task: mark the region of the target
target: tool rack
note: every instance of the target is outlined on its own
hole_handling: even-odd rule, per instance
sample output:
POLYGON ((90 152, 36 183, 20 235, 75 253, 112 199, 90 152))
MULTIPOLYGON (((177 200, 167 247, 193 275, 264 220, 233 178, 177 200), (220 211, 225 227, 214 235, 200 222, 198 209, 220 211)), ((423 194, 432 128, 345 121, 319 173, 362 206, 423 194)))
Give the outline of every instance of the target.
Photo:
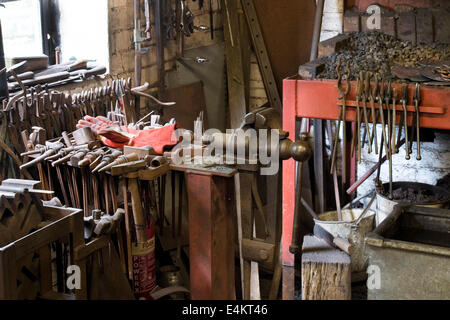
MULTIPOLYGON (((185 183, 188 197, 189 230, 190 248, 189 252, 190 268, 190 291, 192 299, 235 299, 235 291, 234 278, 235 274, 234 261, 235 210, 234 189, 234 175, 238 172, 234 169, 223 167, 201 168, 193 166, 164 164, 157 168, 147 168, 113 177, 109 171, 96 174, 94 178, 97 182, 97 187, 104 192, 108 202, 117 202, 117 198, 110 186, 106 187, 112 178, 124 179, 123 189, 116 192, 123 194, 123 199, 130 205, 125 207, 126 230, 127 234, 125 243, 119 242, 119 253, 123 271, 127 270, 129 279, 133 279, 131 261, 129 255, 125 258, 124 246, 128 246, 126 251, 130 253, 131 245, 130 235, 134 209, 143 212, 144 208, 140 201, 133 200, 133 194, 130 190, 130 185, 155 181, 160 178, 165 180, 169 172, 179 177, 178 188, 182 188, 185 183)), ((74 166, 69 162, 59 166, 69 168, 71 176, 76 178, 77 182, 69 181, 78 199, 74 201, 84 208, 84 216, 89 215, 89 210, 85 208, 90 197, 89 193, 90 183, 82 182, 86 187, 79 188, 78 177, 85 181, 90 172, 88 168, 82 168, 74 166)), ((172 191, 181 195, 181 190, 172 187, 172 191)), ((109 212, 117 208, 97 208, 109 212)), ((180 238, 178 246, 185 245, 184 240, 180 238)), ((175 217, 175 208, 172 204, 172 217, 175 217)), ((53 176, 53 186, 59 184, 53 176)), ((180 225, 180 210, 176 219, 180 225)), ((43 162, 43 168, 52 165, 43 162)), ((159 226, 160 230, 171 231, 166 228, 159 226)), ((158 195, 156 201, 162 201, 158 195)), ((165 208, 164 202, 158 202, 165 208)), ((165 188, 164 181, 161 188, 165 188)), ((182 207, 182 202, 177 206, 182 207)), ((102 200, 99 206, 103 206, 102 200)))
MULTIPOLYGON (((302 118, 333 120, 338 120, 339 114, 339 93, 337 87, 337 80, 322 79, 308 80, 296 76, 283 80, 283 131, 294 133, 298 131, 297 119, 302 118)), ((295 161, 291 159, 283 162, 283 168, 282 249, 283 291, 283 299, 293 299, 294 285, 294 255, 289 252, 289 247, 292 237, 295 197, 295 161)), ((428 86, 422 85, 421 90, 422 101, 420 107, 420 121, 421 127, 445 130, 450 130, 450 87, 442 86, 428 86)), ((348 122, 353 122, 356 117, 356 81, 351 81, 351 90, 346 99, 346 113, 348 122)), ((414 108, 413 101, 415 87, 412 83, 409 87, 408 118, 408 125, 412 125, 414 108)), ((350 173, 350 183, 355 182, 356 174, 356 160, 350 156, 350 143, 347 143, 348 159, 352 159, 350 173)), ((397 110, 402 111, 401 104, 398 100, 402 97, 398 93, 397 110)), ((401 92, 401 84, 395 83, 391 85, 401 92)), ((397 123, 401 119, 397 116, 397 123)))

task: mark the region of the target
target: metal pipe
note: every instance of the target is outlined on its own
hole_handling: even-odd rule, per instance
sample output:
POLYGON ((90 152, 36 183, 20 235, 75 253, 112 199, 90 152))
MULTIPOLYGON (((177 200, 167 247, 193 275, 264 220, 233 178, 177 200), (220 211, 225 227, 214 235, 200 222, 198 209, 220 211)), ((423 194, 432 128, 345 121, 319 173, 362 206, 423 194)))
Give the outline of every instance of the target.
POLYGON ((310 58, 310 62, 316 59, 318 54, 318 43, 319 45, 321 31, 324 5, 325 0, 318 0, 317 3, 316 12, 315 14, 314 27, 312 45, 310 58))

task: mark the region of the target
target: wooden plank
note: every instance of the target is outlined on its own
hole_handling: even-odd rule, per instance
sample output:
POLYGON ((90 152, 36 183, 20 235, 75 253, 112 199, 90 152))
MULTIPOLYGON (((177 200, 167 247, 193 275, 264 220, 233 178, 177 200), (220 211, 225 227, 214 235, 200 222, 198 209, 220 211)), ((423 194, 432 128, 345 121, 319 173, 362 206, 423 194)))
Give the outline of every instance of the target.
POLYGON ((302 296, 303 300, 351 300, 351 263, 349 255, 339 250, 333 248, 321 240, 313 236, 305 236, 303 244, 302 265, 302 296))
POLYGON ((272 68, 271 62, 267 50, 265 42, 253 0, 242 0, 241 3, 246 16, 252 40, 253 45, 260 67, 268 98, 270 105, 275 108, 278 112, 282 113, 282 104, 272 68))
POLYGON ((145 180, 149 181, 152 180, 169 172, 170 168, 169 164, 165 164, 155 168, 148 168, 145 170, 140 170, 139 173, 139 180, 145 180))
MULTIPOLYGON (((313 34, 316 0, 280 0, 276 1, 270 0, 253 0, 268 55, 280 96, 283 88, 282 80, 297 73, 298 66, 309 61, 313 34)), ((265 67, 260 64, 261 68, 265 67)))
POLYGON ((342 46, 343 46, 344 41, 348 39, 350 35, 348 34, 341 34, 337 36, 319 43, 319 49, 318 58, 325 57, 326 57, 332 54, 338 50, 342 46))
POLYGON ((7 299, 12 300, 17 299, 17 294, 16 271, 16 260, 15 249, 13 246, 9 246, 0 250, 0 299, 3 300, 7 299))
POLYGON ((248 111, 248 106, 246 102, 245 84, 245 80, 242 56, 240 31, 239 24, 239 17, 237 7, 239 0, 221 0, 222 15, 224 23, 224 32, 226 59, 228 86, 228 99, 229 105, 230 127, 233 128, 239 128, 243 118, 248 111))
POLYGON ((235 208, 233 190, 233 179, 208 175, 187 173, 187 185, 189 210, 190 264, 191 298, 207 300, 224 299, 224 300, 235 299, 235 270, 234 265, 235 243, 235 208))
POLYGON ((327 61, 327 57, 322 57, 322 58, 311 61, 306 63, 302 65, 300 65, 298 72, 299 76, 300 76, 305 79, 311 79, 315 78, 324 70, 326 61, 327 61))

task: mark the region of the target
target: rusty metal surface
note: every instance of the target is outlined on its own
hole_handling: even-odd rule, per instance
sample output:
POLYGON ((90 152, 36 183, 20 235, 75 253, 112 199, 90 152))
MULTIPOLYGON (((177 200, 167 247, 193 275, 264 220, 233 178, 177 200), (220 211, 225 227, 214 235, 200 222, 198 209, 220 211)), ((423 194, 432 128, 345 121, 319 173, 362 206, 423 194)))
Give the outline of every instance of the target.
POLYGON ((235 270, 234 263, 235 227, 236 216, 233 178, 191 173, 186 173, 189 210, 190 262, 191 299, 196 300, 219 300, 235 299, 235 270))
POLYGON ((377 286, 368 286, 368 299, 372 300, 385 299, 418 299, 422 300, 435 299, 450 299, 450 271, 448 267, 450 262, 449 238, 448 234, 450 222, 450 210, 412 207, 400 212, 395 211, 366 238, 370 265, 379 267, 379 273, 375 275, 379 281, 377 286))
POLYGON ((371 247, 369 251, 369 260, 371 265, 385 265, 381 271, 381 287, 377 291, 376 289, 368 290, 368 300, 380 300, 393 299, 398 300, 409 299, 442 299, 446 300, 450 299, 448 288, 450 275, 448 273, 448 266, 450 262, 450 258, 441 257, 423 253, 417 253, 389 248, 375 248, 371 247))

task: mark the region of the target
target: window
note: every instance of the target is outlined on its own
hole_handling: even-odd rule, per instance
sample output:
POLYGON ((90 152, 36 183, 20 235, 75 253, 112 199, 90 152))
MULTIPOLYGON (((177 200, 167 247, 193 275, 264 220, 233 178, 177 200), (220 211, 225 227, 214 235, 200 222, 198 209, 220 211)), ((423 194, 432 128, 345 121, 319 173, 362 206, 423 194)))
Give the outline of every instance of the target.
POLYGON ((26 56, 39 55, 43 54, 43 49, 40 0, 22 0, 3 3, 6 8, 0 7, 0 18, 3 36, 4 52, 6 57, 19 56, 26 56))
POLYGON ((108 24, 108 0, 61 0, 59 4, 60 19, 59 28, 61 40, 62 61, 86 59, 108 67, 109 63, 108 24))
POLYGON ((0 0, 0 3, 4 4, 5 8, 0 8, 0 18, 3 34, 5 57, 40 55, 44 53, 48 55, 52 64, 55 60, 55 49, 59 47, 62 57, 61 62, 66 62, 72 60, 87 60, 109 67, 108 18, 108 0, 15 0, 11 1, 5 0, 0 0))

